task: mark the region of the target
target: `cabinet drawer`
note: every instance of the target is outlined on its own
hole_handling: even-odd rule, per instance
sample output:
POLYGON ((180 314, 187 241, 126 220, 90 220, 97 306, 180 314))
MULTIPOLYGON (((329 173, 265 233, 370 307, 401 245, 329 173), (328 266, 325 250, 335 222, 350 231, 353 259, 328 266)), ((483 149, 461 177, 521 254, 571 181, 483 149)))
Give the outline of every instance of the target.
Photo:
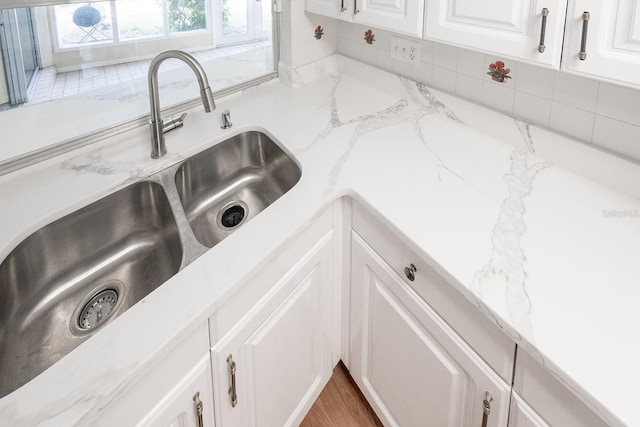
POLYGON ((518 348, 514 379, 514 391, 548 424, 553 426, 574 427, 602 427, 609 426, 571 391, 521 348, 518 348))
POLYGON ((353 208, 352 229, 372 247, 376 248, 377 252, 399 276, 421 296, 504 380, 510 383, 512 378, 514 362, 515 344, 494 324, 439 274, 434 269, 431 265, 420 257, 361 205, 354 201, 353 208), (416 267, 415 280, 410 282, 405 275, 405 268, 411 264, 416 267))

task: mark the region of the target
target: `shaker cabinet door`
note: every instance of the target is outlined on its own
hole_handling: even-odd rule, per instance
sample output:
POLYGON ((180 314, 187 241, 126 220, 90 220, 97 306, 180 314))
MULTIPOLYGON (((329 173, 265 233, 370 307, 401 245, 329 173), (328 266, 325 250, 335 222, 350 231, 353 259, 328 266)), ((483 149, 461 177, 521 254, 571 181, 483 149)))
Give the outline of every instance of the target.
POLYGON ((506 426, 509 406, 510 388, 411 288, 407 286, 364 240, 354 232, 352 243, 351 318, 351 339, 350 373, 368 401, 384 424, 394 426, 457 426, 480 425, 482 421, 484 399, 489 405, 487 425, 491 427, 506 426))
POLYGON ((566 0, 522 0, 518 1, 506 0, 426 0, 424 37, 446 43, 474 49, 497 55, 497 59, 509 57, 523 61, 558 69, 560 65, 566 6, 566 0))
POLYGON ((270 287, 263 299, 226 334, 211 350, 214 380, 214 397, 216 426, 297 426, 309 409, 330 377, 333 368, 332 355, 331 318, 325 313, 332 308, 331 277, 332 240, 330 232, 307 253, 302 258, 275 286, 270 287))
POLYGON ((563 70, 613 82, 636 88, 640 87, 640 22, 640 6, 636 0, 570 0, 567 13, 566 32, 563 59, 563 70))

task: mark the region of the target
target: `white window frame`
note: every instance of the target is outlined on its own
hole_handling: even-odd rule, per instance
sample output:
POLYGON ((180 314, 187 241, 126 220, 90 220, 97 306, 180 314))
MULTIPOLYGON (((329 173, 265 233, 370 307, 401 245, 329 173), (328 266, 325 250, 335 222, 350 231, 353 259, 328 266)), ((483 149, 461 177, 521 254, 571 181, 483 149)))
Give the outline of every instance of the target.
POLYGON ((109 0, 102 3, 109 3, 112 21, 112 25, 113 39, 100 42, 93 42, 61 47, 59 42, 57 22, 55 11, 55 6, 48 7, 51 25, 51 37, 54 43, 54 50, 56 53, 73 51, 82 49, 88 46, 97 48, 104 47, 111 47, 121 45, 143 43, 147 41, 155 41, 170 38, 181 38, 194 36, 202 34, 208 34, 212 33, 212 9, 210 0, 205 0, 205 13, 206 25, 205 29, 187 31, 171 33, 169 29, 169 17, 167 0, 162 0, 163 20, 163 29, 164 31, 162 35, 127 39, 121 40, 118 26, 116 0, 109 0))

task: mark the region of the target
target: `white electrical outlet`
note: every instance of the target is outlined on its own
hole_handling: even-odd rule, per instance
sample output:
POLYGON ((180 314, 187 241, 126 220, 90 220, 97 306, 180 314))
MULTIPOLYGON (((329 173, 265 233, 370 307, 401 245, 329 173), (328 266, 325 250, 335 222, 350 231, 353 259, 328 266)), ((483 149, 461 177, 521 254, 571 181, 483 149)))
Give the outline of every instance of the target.
POLYGON ((419 65, 420 59, 420 43, 397 37, 391 36, 390 53, 391 58, 395 59, 414 65, 419 65))

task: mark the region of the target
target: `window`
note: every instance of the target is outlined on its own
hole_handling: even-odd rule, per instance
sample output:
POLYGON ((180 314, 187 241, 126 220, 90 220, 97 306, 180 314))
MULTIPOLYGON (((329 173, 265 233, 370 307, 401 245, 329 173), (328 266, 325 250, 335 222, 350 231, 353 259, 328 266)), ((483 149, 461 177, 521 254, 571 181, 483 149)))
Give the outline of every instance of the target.
POLYGON ((54 18, 58 49, 67 49, 94 44, 112 44, 149 38, 169 37, 195 31, 203 31, 209 28, 207 6, 204 0, 119 0, 60 5, 54 6, 54 18))

